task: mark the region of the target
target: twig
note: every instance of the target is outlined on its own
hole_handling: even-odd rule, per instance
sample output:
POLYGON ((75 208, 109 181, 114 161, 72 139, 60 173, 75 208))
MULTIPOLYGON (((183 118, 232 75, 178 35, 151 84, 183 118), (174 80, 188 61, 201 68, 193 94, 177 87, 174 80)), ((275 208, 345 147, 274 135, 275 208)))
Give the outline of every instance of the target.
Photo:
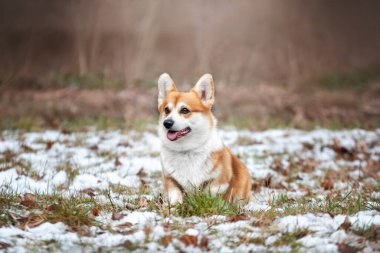
POLYGON ((109 199, 112 206, 113 210, 116 210, 115 206, 110 195, 110 190, 109 190, 107 195, 109 199))

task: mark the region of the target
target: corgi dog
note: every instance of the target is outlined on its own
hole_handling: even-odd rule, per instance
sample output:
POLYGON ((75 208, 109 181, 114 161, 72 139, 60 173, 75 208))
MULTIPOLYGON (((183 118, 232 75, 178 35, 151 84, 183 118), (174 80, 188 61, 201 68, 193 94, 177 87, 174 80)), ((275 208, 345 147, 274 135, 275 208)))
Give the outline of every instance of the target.
POLYGON ((246 167, 223 143, 217 132, 217 121, 211 110, 214 102, 214 84, 212 76, 208 74, 203 75, 189 92, 178 92, 174 80, 165 72, 158 79, 158 109, 160 114, 159 119, 158 135, 162 143, 161 152, 161 159, 163 174, 164 193, 170 204, 181 203, 185 194, 196 189, 209 189, 212 195, 221 194, 225 200, 234 202, 249 201, 251 197, 251 178, 246 167))

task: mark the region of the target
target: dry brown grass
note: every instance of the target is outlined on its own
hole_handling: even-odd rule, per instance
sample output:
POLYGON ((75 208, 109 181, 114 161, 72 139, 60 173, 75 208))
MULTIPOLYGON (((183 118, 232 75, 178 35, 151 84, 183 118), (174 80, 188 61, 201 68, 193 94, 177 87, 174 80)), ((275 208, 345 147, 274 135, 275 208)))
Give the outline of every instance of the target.
MULTIPOLYGON (((273 85, 261 84, 253 86, 232 86, 217 82, 215 113, 221 125, 225 124, 254 129, 261 129, 283 127, 295 127, 305 129, 320 126, 331 128, 354 127, 375 128, 380 126, 380 106, 378 99, 380 92, 380 82, 374 84, 368 89, 360 93, 350 90, 326 90, 318 88, 306 89, 283 87, 273 85)), ((41 128, 62 128, 67 130, 86 127, 86 125, 95 125, 101 128, 121 128, 126 127, 143 128, 146 123, 155 123, 157 118, 156 99, 156 90, 151 88, 144 89, 138 88, 132 88, 125 90, 86 89, 70 88, 42 90, 22 90, 3 88, 0 93, 0 107, 1 129, 22 128, 26 129, 41 128)))

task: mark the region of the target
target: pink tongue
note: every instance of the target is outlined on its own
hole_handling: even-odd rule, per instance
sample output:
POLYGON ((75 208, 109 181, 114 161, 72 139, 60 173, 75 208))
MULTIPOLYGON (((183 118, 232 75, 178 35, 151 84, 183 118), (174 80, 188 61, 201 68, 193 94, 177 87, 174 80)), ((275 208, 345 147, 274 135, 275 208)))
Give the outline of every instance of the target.
POLYGON ((173 131, 168 131, 167 136, 168 139, 172 141, 176 139, 178 135, 179 132, 173 131))

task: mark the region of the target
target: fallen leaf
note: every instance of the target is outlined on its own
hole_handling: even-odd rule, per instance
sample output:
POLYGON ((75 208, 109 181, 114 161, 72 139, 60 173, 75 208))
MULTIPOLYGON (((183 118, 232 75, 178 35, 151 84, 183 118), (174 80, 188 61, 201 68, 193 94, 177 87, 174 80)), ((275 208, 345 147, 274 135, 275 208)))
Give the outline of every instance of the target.
POLYGON ((123 214, 119 213, 114 211, 113 213, 112 211, 112 220, 119 220, 123 218, 125 216, 123 214))
POLYGON ((266 178, 255 180, 253 184, 252 183, 252 188, 255 192, 259 192, 261 187, 267 187, 271 188, 272 183, 272 179, 273 175, 272 174, 268 174, 266 178))
POLYGON ((95 206, 92 210, 92 214, 95 216, 98 216, 99 214, 99 209, 96 207, 95 206))
POLYGON ((195 226, 196 225, 192 222, 186 222, 186 227, 189 228, 194 228, 195 226))
POLYGON ((143 229, 144 232, 147 238, 151 233, 152 231, 152 228, 148 226, 145 226, 143 229))
POLYGON ((0 249, 5 249, 9 247, 11 245, 9 244, 4 242, 0 242, 0 249))
POLYGON ((302 143, 302 144, 304 148, 304 149, 311 150, 313 149, 314 145, 313 143, 305 142, 302 143))
POLYGON ((117 167, 122 165, 122 164, 119 159, 117 156, 114 162, 114 165, 117 167))
POLYGON ((127 141, 123 141, 125 142, 121 142, 117 145, 120 146, 125 147, 129 147, 130 145, 131 144, 127 141))
POLYGON ((191 245, 196 246, 197 244, 197 238, 196 236, 188 235, 184 235, 178 238, 178 239, 187 246, 191 245))
POLYGON ((47 141, 49 142, 46 142, 46 149, 49 150, 50 150, 55 143, 56 142, 51 141, 47 141))
POLYGON ((281 174, 285 176, 288 175, 288 171, 283 167, 281 158, 275 158, 271 166, 273 170, 280 172, 281 174))
POLYGON ((334 187, 334 183, 332 179, 328 177, 329 178, 325 178, 323 182, 322 181, 321 185, 324 189, 325 190, 332 190, 334 187))
POLYGON ((289 190, 289 187, 285 186, 282 182, 272 182, 271 184, 271 188, 276 189, 284 189, 289 190))
POLYGON ((242 214, 233 215, 228 217, 228 221, 231 222, 235 222, 243 220, 248 220, 249 218, 249 216, 245 213, 240 213, 242 214))
POLYGON ((302 161, 302 170, 306 172, 310 172, 314 171, 314 170, 317 165, 317 161, 311 158, 307 158, 307 159, 302 161))
POLYGON ((129 227, 133 226, 133 224, 129 222, 127 222, 117 225, 117 227, 122 228, 129 227))
POLYGON ((136 245, 132 242, 130 240, 126 240, 125 242, 124 240, 123 246, 129 250, 132 251, 136 249, 136 245))
POLYGON ((22 144, 21 147, 27 152, 34 152, 35 150, 29 146, 25 144, 22 144))
POLYGON ((80 226, 73 226, 71 227, 78 235, 83 236, 89 237, 92 236, 92 233, 89 227, 84 225, 80 226))
POLYGON ((126 203, 125 205, 125 209, 126 208, 129 210, 135 210, 139 208, 135 205, 130 203, 126 203))
POLYGON ((170 231, 172 226, 170 222, 166 222, 161 225, 163 226, 165 231, 170 231))
POLYGON ((258 219, 254 221, 253 221, 251 225, 255 227, 271 226, 269 225, 273 224, 274 218, 261 218, 259 219, 258 219))
POLYGON ((66 134, 67 135, 72 133, 72 131, 66 129, 62 129, 61 133, 62 131, 62 134, 66 134))
POLYGON ((200 248, 204 248, 207 249, 208 247, 208 241, 207 237, 202 236, 204 237, 201 238, 200 245, 199 243, 200 248))
POLYGON ((32 177, 33 180, 38 181, 42 179, 42 176, 38 175, 39 174, 34 174, 32 177))
POLYGON ((333 144, 329 146, 328 147, 334 150, 337 155, 345 159, 351 160, 351 161, 355 159, 355 155, 352 151, 341 145, 340 141, 338 139, 334 138, 333 140, 333 144))
POLYGON ((351 224, 347 216, 344 221, 340 226, 340 228, 345 230, 346 231, 350 228, 351 224))
POLYGON ((20 203, 20 204, 25 206, 28 207, 32 207, 36 204, 36 200, 34 195, 30 193, 25 193, 24 198, 20 203))
POLYGON ((94 145, 93 145, 89 147, 91 149, 89 150, 94 150, 94 151, 98 150, 98 145, 96 144, 94 145))
POLYGON ((167 235, 163 236, 160 240, 160 243, 166 247, 167 246, 170 244, 173 238, 173 236, 171 235, 167 235))
POLYGON ((341 253, 355 253, 359 252, 359 249, 342 243, 338 245, 338 251, 341 253))
POLYGON ((95 190, 92 188, 88 188, 84 189, 80 192, 82 192, 92 197, 95 196, 95 190))
POLYGON ((142 177, 147 176, 147 175, 142 167, 137 174, 137 176, 138 176, 142 177))

